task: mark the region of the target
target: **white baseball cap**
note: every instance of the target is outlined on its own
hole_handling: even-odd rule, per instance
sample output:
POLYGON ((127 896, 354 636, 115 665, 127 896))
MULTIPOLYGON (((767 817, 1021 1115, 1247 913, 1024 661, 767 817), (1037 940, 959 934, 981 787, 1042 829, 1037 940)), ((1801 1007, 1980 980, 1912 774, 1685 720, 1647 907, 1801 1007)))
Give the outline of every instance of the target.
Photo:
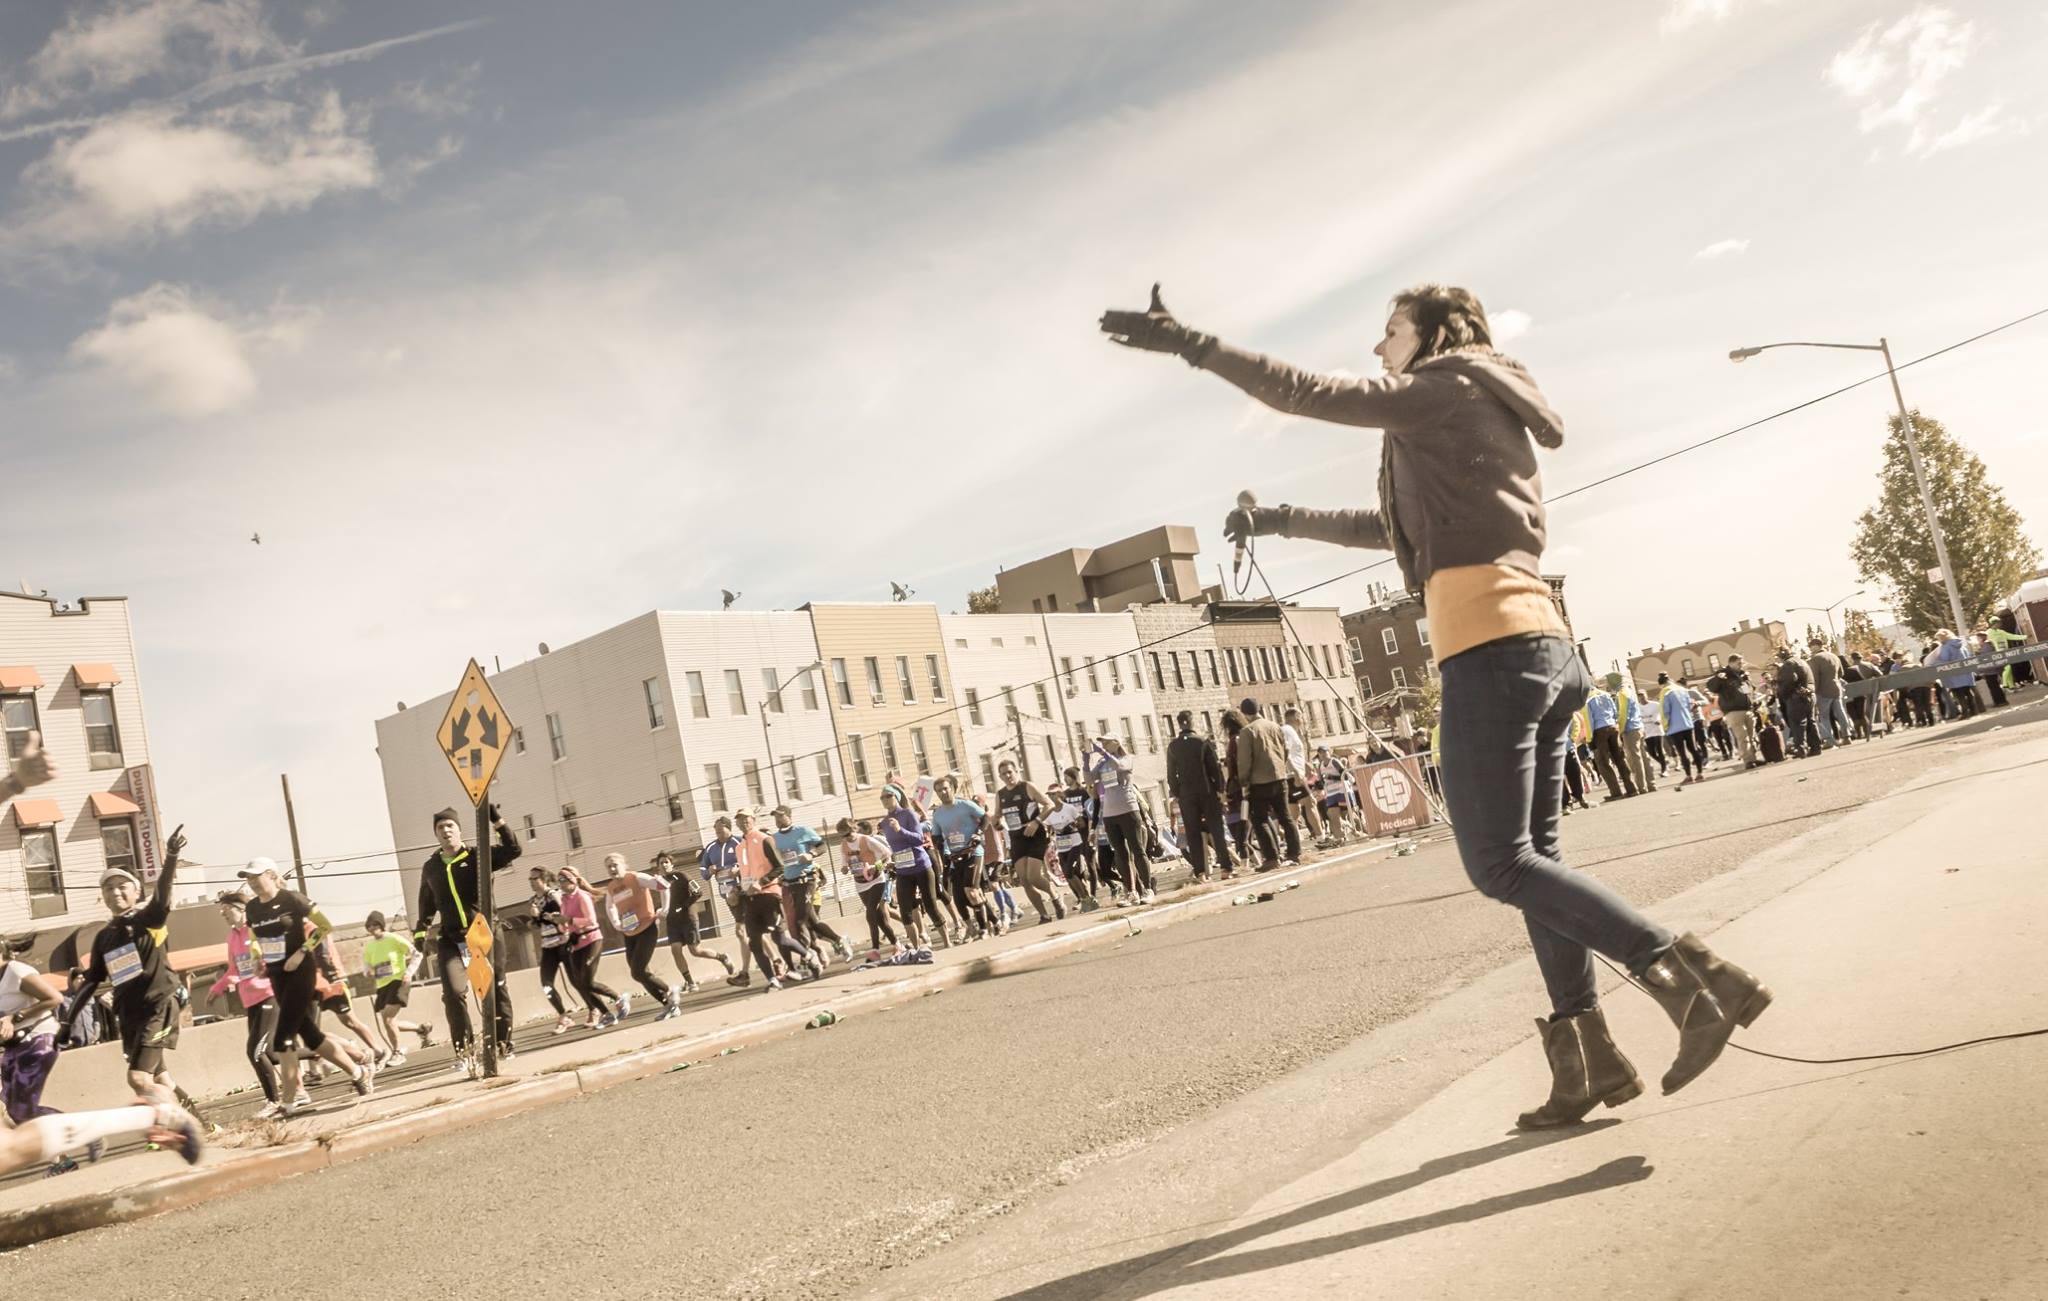
POLYGON ((252 880, 268 873, 279 873, 280 869, 276 861, 268 857, 257 857, 249 860, 245 868, 238 872, 238 876, 245 880, 252 880))

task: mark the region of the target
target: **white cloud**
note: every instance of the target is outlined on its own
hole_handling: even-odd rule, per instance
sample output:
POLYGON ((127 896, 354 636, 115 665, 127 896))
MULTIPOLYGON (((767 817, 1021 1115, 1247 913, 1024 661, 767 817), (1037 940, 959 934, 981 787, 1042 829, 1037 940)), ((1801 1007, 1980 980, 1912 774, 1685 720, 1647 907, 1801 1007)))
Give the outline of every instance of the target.
POLYGON ((23 175, 32 196, 30 215, 18 232, 38 244, 93 245, 181 234, 199 225, 239 226, 271 211, 303 209, 327 194, 375 186, 380 176, 375 151, 332 92, 308 108, 274 100, 253 101, 194 115, 152 110, 106 119, 76 138, 61 141, 23 175))
POLYGON ((1489 314, 1489 323, 1495 345, 1508 343, 1527 334, 1533 321, 1527 312, 1517 309, 1506 309, 1489 314))
POLYGON ((0 98, 0 119, 15 117, 89 94, 121 89, 160 74, 194 68, 221 71, 237 60, 280 57, 294 51, 270 28, 258 0, 129 0, 98 12, 76 11, 29 61, 24 78, 0 98))
POLYGON ((113 303, 105 323, 74 341, 70 351, 75 360, 98 368, 134 389, 172 415, 190 419, 217 414, 243 404, 255 394, 258 383, 252 353, 263 348, 296 344, 303 320, 282 312, 246 325, 228 320, 201 303, 183 286, 161 283, 113 303))
POLYGON ((1682 31, 1698 25, 1718 23, 1728 20, 1740 10, 1751 6, 1756 0, 1669 0, 1661 25, 1667 33, 1682 31))
POLYGON ((1698 250, 1694 255, 1696 260, 1714 260, 1729 256, 1736 256, 1745 253, 1750 243, 1749 239, 1727 238, 1712 243, 1698 250))
POLYGON ((1997 104, 1970 114, 1945 132, 1934 128, 1928 119, 1945 83, 1964 68, 1978 43, 1975 22, 1962 20, 1944 6, 1921 6, 1889 25, 1873 24, 1830 60, 1823 76, 1829 85, 1859 105, 1858 129, 1867 134, 1892 126, 1906 130, 1906 152, 1921 157, 1993 135, 2004 128, 1997 104))

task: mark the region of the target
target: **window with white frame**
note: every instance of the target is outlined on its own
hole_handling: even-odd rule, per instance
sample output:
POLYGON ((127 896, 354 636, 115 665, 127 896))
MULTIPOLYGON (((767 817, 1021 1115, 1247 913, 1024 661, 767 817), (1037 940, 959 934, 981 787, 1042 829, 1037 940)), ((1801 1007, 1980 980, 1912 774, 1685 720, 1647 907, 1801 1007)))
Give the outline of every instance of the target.
POLYGON ((1097 661, 1091 658, 1084 663, 1084 670, 1087 678, 1089 690, 1098 693, 1102 690, 1097 672, 1097 661))
POLYGON ((979 759, 985 788, 996 788, 997 780, 992 755, 984 752, 979 759))
POLYGON ((560 716, 554 713, 548 713, 545 718, 550 744, 552 759, 559 760, 566 757, 567 752, 565 732, 560 716))
POLYGON ((909 729, 913 763, 918 774, 931 773, 929 754, 924 730, 919 727, 909 729))
POLYGON ((929 654, 925 656, 927 675, 931 698, 935 701, 945 700, 945 686, 938 654, 929 654))
POLYGON ((1157 733, 1152 718, 1148 713, 1142 719, 1146 750, 1150 753, 1157 753, 1159 749, 1157 733))
POLYGON ((864 667, 871 703, 879 705, 884 702, 883 686, 878 656, 864 657, 864 667))
POLYGON ((712 808, 716 811, 725 811, 731 808, 724 782, 721 764, 716 763, 707 763, 704 770, 705 774, 704 782, 712 808))
POLYGON ((728 699, 729 708, 734 716, 745 716, 748 712, 742 675, 738 669, 728 669, 723 672, 728 699))
POLYGON ((801 674, 803 707, 808 711, 815 711, 820 708, 820 703, 814 669, 807 669, 801 674))
POLYGON ((69 910, 63 885, 57 835, 52 828, 35 828, 21 831, 20 839, 26 886, 30 897, 31 915, 37 917, 60 915, 69 910))
POLYGON ((661 729, 666 723, 664 701, 659 678, 643 679, 643 697, 646 708, 649 730, 661 729))
POLYGON ((664 772, 661 776, 668 818, 670 822, 681 821, 685 816, 686 810, 680 783, 675 772, 664 772))
POLYGON ((576 804, 571 802, 561 805, 561 814, 568 845, 571 850, 580 850, 583 846, 583 839, 578 818, 576 804))
POLYGON ((526 842, 531 843, 537 839, 537 828, 534 817, 530 814, 524 814, 522 818, 522 828, 526 842))
POLYGON ((708 702, 704 678, 702 671, 687 671, 686 682, 690 700, 692 716, 699 719, 709 717, 708 702))
POLYGON ((946 764, 946 771, 950 772, 958 769, 959 761, 955 740, 954 729, 948 724, 940 727, 942 749, 946 764))
POLYGON ((1398 640, 1395 630, 1390 627, 1382 629, 1382 644, 1384 653, 1390 655, 1398 653, 1398 640))
POLYGON ((900 689, 904 703, 915 703, 916 697, 909 656, 896 656, 896 666, 900 689))
POLYGON ((523 728, 515 727, 512 734, 513 745, 515 754, 522 754, 526 752, 526 744, 523 733, 523 728))
POLYGON ((1415 626, 1418 640, 1420 646, 1427 649, 1430 645, 1429 626, 1427 617, 1417 619, 1415 626))
POLYGON ((792 757, 780 761, 786 798, 792 802, 799 802, 804 798, 801 788, 796 759, 792 757))
POLYGON ((1393 686, 1397 689, 1404 689, 1407 685, 1405 673, 1403 667, 1397 666, 1392 669, 1392 678, 1393 686))
POLYGON ((821 794, 825 796, 835 796, 837 791, 829 753, 820 752, 816 757, 817 778, 821 794))
POLYGON ((4 726, 6 759, 19 758, 25 751, 30 734, 39 731, 39 720, 35 698, 31 693, 0 695, 0 726, 4 726))
POLYGON ((782 696, 783 681, 774 667, 765 665, 761 670, 763 711, 779 714, 786 713, 782 696))
POLYGON ((106 868, 122 870, 140 878, 137 862, 135 825, 131 818, 100 819, 99 826, 106 868))
POLYGON ((857 734, 848 736, 847 751, 851 769, 851 775, 857 789, 871 786, 863 738, 857 734))
POLYGON ((1034 689, 1039 716, 1048 720, 1051 716, 1051 705, 1044 682, 1034 683, 1034 689))
POLYGON ((81 690, 79 696, 89 756, 89 767, 96 770, 124 767, 112 692, 105 690, 81 690))
POLYGON ((749 759, 743 762, 743 774, 750 804, 760 806, 767 801, 759 763, 755 760, 749 759))
POLYGON ((967 715, 970 725, 979 726, 983 725, 984 719, 978 689, 970 687, 965 689, 965 697, 967 709, 967 715))
POLYGON ((880 752, 885 771, 894 771, 899 768, 898 755, 892 731, 885 731, 879 734, 880 752))

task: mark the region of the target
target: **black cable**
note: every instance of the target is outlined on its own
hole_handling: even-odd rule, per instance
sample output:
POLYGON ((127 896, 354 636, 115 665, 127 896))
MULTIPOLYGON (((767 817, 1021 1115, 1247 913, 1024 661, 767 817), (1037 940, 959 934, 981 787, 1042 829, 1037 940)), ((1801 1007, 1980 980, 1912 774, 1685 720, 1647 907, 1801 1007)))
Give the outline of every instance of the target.
MULTIPOLYGON (((1800 1064, 1829 1065, 1921 1057, 1986 1043, 2015 1040, 2048 1035, 2048 1027, 2038 1029, 1989 1035, 1927 1048, 1827 1058, 1813 1058, 1779 1054, 1749 1047, 1730 1039, 1727 1046, 1736 1050, 1768 1059, 1800 1064)), ((1595 957, 1623 980, 1648 995, 1649 991, 1636 979, 1602 955, 1595 953, 1595 957)))

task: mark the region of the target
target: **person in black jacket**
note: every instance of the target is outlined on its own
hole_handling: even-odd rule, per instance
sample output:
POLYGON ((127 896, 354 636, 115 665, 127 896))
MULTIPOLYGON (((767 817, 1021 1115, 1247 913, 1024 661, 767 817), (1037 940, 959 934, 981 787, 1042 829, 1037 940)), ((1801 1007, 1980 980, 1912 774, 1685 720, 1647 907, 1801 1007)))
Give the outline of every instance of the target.
POLYGON ((1167 745, 1167 783, 1179 806, 1187 840, 1187 852, 1195 880, 1205 880, 1208 874, 1204 838, 1213 843, 1221 875, 1227 879, 1236 872, 1223 817, 1224 776, 1214 745, 1193 731, 1192 711, 1182 710, 1175 716, 1179 734, 1167 745))
POLYGON ((1745 770, 1752 770, 1763 766, 1758 744, 1754 693, 1741 655, 1731 655, 1723 667, 1710 676, 1707 685, 1714 692, 1723 717, 1740 750, 1745 770))
MULTIPOLYGON (((442 979, 442 994, 453 1048, 464 1062, 475 1053, 465 995, 468 991, 466 933, 478 910, 479 887, 476 857, 464 840, 464 816, 451 807, 434 815, 433 826, 441 847, 422 866, 415 918, 415 946, 433 953, 442 979)), ((495 965, 496 1027, 500 1058, 511 1056, 512 1008, 502 966, 495 965)), ((493 871, 507 866, 522 855, 520 842, 492 805, 489 816, 496 840, 492 860, 493 871)))
POLYGON ((1798 757, 1818 756, 1822 751, 1823 743, 1815 722, 1815 701, 1812 675, 1808 666, 1797 658, 1790 646, 1779 647, 1776 683, 1781 713, 1786 723, 1788 749, 1798 757))

